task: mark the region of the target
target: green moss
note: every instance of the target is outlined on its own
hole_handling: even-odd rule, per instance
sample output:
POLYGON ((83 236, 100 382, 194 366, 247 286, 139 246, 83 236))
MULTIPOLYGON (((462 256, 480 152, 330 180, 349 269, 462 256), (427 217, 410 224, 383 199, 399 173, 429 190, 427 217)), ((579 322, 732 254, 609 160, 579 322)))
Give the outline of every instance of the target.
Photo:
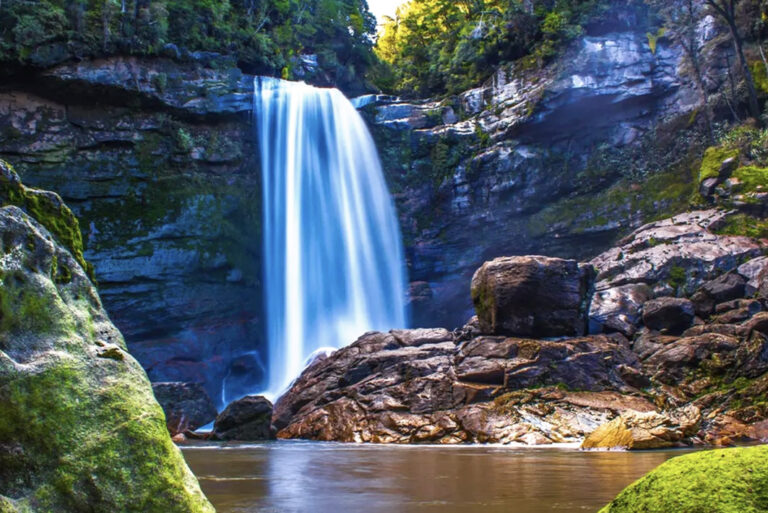
POLYGON ((732 178, 736 179, 740 182, 732 188, 734 193, 744 193, 753 192, 760 189, 768 193, 768 168, 764 168, 752 166, 740 167, 733 173, 732 178))
POLYGON ((610 504, 599 513, 756 513, 768 510, 768 446, 759 447, 730 449, 702 452, 673 458, 627 488, 610 504))
POLYGON ((494 315, 496 307, 495 302, 495 296, 489 284, 482 279, 477 286, 473 286, 471 290, 471 296, 478 318, 482 320, 493 322, 494 315))
POLYGON ((2 206, 11 205, 20 207, 42 225, 62 244, 71 252, 73 256, 91 278, 94 279, 93 266, 85 260, 83 240, 78 219, 56 194, 28 188, 21 184, 13 168, 5 162, 0 159, 0 202, 2 206))
POLYGON ((759 61, 754 61, 750 64, 750 68, 753 76, 756 88, 761 92, 768 93, 768 74, 766 71, 766 67, 762 61, 758 60, 759 61))
POLYGON ((721 235, 730 235, 745 236, 755 238, 768 238, 768 219, 757 218, 746 214, 736 214, 728 217, 724 225, 714 232, 721 235))
POLYGON ((735 158, 739 156, 739 150, 716 146, 708 148, 705 152, 702 162, 699 174, 699 183, 700 183, 709 178, 718 177, 722 162, 730 158, 735 158))
POLYGON ((687 281, 687 277, 685 269, 679 266, 673 266, 669 272, 669 285, 673 287, 676 291, 685 285, 687 281))
POLYGON ((582 196, 562 200, 533 215, 527 227, 531 235, 538 236, 546 234, 551 230, 566 230, 573 234, 587 233, 602 229, 622 219, 626 219, 641 212, 644 218, 650 220, 659 219, 686 209, 693 189, 690 177, 677 171, 672 171, 646 177, 642 182, 620 181, 610 188, 598 191, 588 191, 582 196))

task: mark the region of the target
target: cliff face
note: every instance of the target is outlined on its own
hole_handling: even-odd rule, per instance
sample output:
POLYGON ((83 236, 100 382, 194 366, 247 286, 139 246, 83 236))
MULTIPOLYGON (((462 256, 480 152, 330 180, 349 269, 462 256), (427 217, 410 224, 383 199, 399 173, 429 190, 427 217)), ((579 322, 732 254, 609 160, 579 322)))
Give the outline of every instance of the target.
MULTIPOLYGON (((0 93, 0 155, 13 163, 27 183, 59 192, 83 222, 85 257, 93 263, 105 306, 153 381, 202 381, 215 401, 246 391, 260 381, 262 341, 260 267, 260 183, 251 115, 252 80, 229 61, 206 53, 184 62, 155 58, 113 58, 61 65, 3 83, 0 93)), ((369 120, 400 212, 411 279, 413 319, 415 326, 459 326, 472 312, 467 292, 472 271, 492 256, 534 253, 581 258, 598 254, 620 234, 652 218, 683 210, 694 185, 689 164, 698 151, 702 121, 697 115, 700 102, 684 72, 679 51, 662 38, 652 51, 643 21, 629 15, 609 27, 593 27, 560 58, 543 69, 503 68, 484 86, 439 102, 375 101, 362 109, 369 120)), ((713 39, 705 58, 709 92, 721 91, 728 48, 716 43, 717 32, 709 22, 701 26, 702 37, 713 39)))
POLYGON ((244 381, 258 382, 258 362, 244 352, 257 348, 261 337, 259 272, 260 218, 260 189, 250 121, 252 80, 225 61, 211 59, 184 64, 158 59, 113 58, 57 67, 40 73, 28 82, 5 83, 0 96, 0 154, 12 161, 27 183, 59 192, 82 221, 86 258, 94 264, 105 306, 130 343, 132 351, 155 381, 206 381, 209 393, 218 400, 222 396, 221 383, 227 374, 243 374, 244 381))
MULTIPOLYGON (((576 42, 562 58, 543 70, 529 71, 518 66, 501 69, 485 86, 441 102, 376 101, 365 108, 375 132, 388 176, 397 195, 408 256, 416 326, 458 326, 472 315, 466 292, 472 272, 482 261, 498 256, 536 253, 581 259, 597 254, 618 236, 647 220, 683 210, 694 187, 690 167, 701 141, 701 99, 691 85, 680 50, 662 39, 652 48, 642 20, 626 19, 607 32, 597 29, 576 42)), ((706 54, 708 86, 712 95, 725 86, 724 49, 713 42, 706 54)), ((702 38, 715 39, 716 31, 707 23, 700 30, 702 38)))
POLYGON ((0 281, 0 410, 0 508, 3 512, 70 511, 74 512, 149 511, 208 512, 214 511, 168 435, 162 410, 153 397, 151 386, 141 366, 127 351, 124 341, 104 310, 97 292, 78 261, 77 248, 66 236, 79 230, 77 222, 56 194, 24 188, 13 171, 0 160, 0 195, 4 206, 0 210, 0 281))

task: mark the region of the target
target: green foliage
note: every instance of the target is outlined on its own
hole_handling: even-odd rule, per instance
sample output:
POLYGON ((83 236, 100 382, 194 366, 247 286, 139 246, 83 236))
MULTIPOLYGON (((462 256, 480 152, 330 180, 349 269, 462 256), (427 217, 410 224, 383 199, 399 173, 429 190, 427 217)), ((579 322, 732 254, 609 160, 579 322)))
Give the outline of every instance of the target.
MULTIPOLYGON (((73 58, 94 57, 116 54, 149 55, 174 55, 176 50, 165 47, 171 43, 181 50, 216 52, 234 56, 246 71, 277 74, 282 69, 292 70, 296 57, 303 53, 317 53, 320 71, 339 84, 349 84, 362 75, 373 60, 372 49, 375 20, 369 12, 365 0, 3 0, 0 4, 0 62, 46 67, 73 58)), ((159 91, 165 87, 162 76, 153 78, 153 84, 159 91)))
POLYGON ((687 281, 687 277, 686 273, 685 268, 678 266, 673 266, 669 272, 669 285, 673 287, 676 291, 685 285, 687 281))
POLYGON ((399 9, 396 17, 386 23, 377 43, 376 52, 382 63, 370 77, 380 88, 408 94, 429 95, 458 92, 475 86, 493 73, 499 64, 527 57, 532 63, 540 65, 556 54, 561 46, 582 33, 582 24, 609 6, 610 2, 599 0, 561 0, 531 3, 520 0, 412 0, 399 9))
POLYGON ((756 513, 768 510, 768 445, 759 447, 731 449, 702 452, 673 458, 627 488, 610 504, 599 513, 756 513))
POLYGON ((718 177, 722 162, 730 158, 734 158, 739 156, 739 151, 736 149, 731 149, 723 147, 710 147, 705 152, 702 162, 699 175, 699 183, 700 183, 709 178, 718 177))
POLYGON ((723 235, 734 235, 768 239, 768 220, 754 217, 746 214, 736 214, 728 217, 725 224, 715 232, 723 235))

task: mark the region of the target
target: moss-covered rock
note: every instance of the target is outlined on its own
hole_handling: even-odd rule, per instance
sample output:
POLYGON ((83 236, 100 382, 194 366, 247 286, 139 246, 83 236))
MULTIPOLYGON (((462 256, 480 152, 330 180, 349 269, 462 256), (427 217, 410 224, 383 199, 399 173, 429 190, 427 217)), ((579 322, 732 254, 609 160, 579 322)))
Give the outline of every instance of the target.
POLYGON ((719 177, 719 173, 723 162, 732 158, 738 158, 739 154, 739 150, 726 147, 716 146, 706 149, 702 162, 699 174, 699 183, 709 178, 715 178, 719 177))
MULTIPOLYGON (((46 512, 51 511, 90 512, 213 512, 167 431, 163 412, 155 400, 145 372, 127 352, 124 340, 105 313, 97 292, 75 257, 40 223, 15 206, 3 206, 0 215, 0 349, 0 511, 46 512)), ((16 181, 10 191, 29 192, 16 181)), ((52 227, 72 226, 66 216, 62 224, 53 221, 52 227)), ((32 197, 52 198, 33 191, 32 197)))
POLYGON ((89 277, 93 278, 93 267, 85 259, 83 255, 84 247, 78 220, 72 212, 56 193, 29 188, 23 185, 15 171, 8 163, 0 160, 0 206, 13 205, 21 208, 40 223, 62 244, 67 248, 78 263, 87 273, 89 277))
POLYGON ((695 453, 671 459, 626 489, 599 513, 756 513, 768 510, 768 446, 721 450, 695 453))

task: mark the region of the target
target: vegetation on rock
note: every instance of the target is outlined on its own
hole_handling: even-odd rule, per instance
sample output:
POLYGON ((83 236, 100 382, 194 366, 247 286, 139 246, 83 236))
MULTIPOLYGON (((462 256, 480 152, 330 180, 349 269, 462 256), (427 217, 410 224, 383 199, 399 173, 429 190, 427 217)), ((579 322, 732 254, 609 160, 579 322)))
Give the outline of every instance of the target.
POLYGON ((28 188, 23 185, 13 168, 7 163, 0 159, 0 206, 12 205, 20 207, 45 227, 62 244, 70 251, 79 264, 93 280, 94 274, 93 266, 85 260, 83 253, 84 249, 82 236, 78 220, 72 212, 64 203, 60 197, 54 193, 28 188))
POLYGON ((425 96, 448 93, 457 93, 475 86, 491 75, 500 64, 526 58, 530 65, 540 65, 555 55, 559 47, 582 33, 584 24, 592 17, 607 9, 610 3, 602 0, 526 2, 515 0, 452 1, 447 0, 412 0, 399 9, 395 18, 387 20, 375 51, 384 64, 375 69, 374 81, 384 89, 425 96))
POLYGON ((768 510, 768 446, 709 451, 673 458, 627 488, 612 502, 599 513, 701 513, 705 512, 720 513, 756 513, 768 510))
POLYGON ((126 511, 210 512, 214 511, 167 433, 163 412, 155 400, 144 370, 127 352, 123 339, 104 311, 95 288, 71 253, 58 244, 44 226, 13 205, 0 208, 0 249, 5 256, 0 263, 2 323, 0 327, 0 411, 0 509, 5 512, 45 512, 50 511, 101 512, 126 511), (59 279, 62 267, 67 269, 67 280, 59 279))
POLYGON ((0 5, 0 63, 47 67, 67 60, 121 54, 197 58, 189 52, 216 52, 233 56, 244 70, 293 77, 302 65, 302 54, 316 54, 318 69, 339 85, 350 84, 363 74, 372 59, 372 37, 375 31, 375 20, 368 10, 365 0, 223 0, 108 0, 101 2, 88 2, 73 0, 45 0, 38 2, 23 0, 5 0, 0 5))

